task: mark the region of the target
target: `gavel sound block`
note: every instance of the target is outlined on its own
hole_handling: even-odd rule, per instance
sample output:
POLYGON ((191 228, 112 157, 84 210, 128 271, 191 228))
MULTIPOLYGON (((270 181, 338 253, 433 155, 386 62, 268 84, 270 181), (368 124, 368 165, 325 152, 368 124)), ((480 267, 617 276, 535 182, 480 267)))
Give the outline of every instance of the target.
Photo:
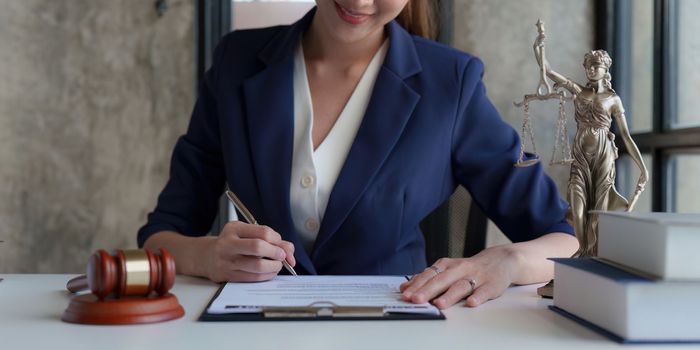
POLYGON ((104 250, 99 250, 90 257, 86 274, 70 280, 66 286, 69 291, 75 293, 90 288, 91 294, 83 294, 72 297, 68 307, 64 312, 62 318, 64 322, 87 324, 131 324, 159 322, 178 318, 184 316, 184 310, 174 295, 168 292, 174 284, 175 276, 175 264, 169 253, 165 249, 160 249, 160 254, 155 254, 147 250, 116 250, 112 256, 104 250))

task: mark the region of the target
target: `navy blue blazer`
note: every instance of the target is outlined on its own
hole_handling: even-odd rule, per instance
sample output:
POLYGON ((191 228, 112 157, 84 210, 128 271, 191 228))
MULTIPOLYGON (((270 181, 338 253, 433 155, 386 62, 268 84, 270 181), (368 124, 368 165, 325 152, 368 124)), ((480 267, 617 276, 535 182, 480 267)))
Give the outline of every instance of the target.
POLYGON ((483 65, 477 58, 431 41, 410 35, 394 21, 385 26, 391 44, 378 76, 363 120, 330 197, 312 252, 306 252, 294 227, 290 213, 290 179, 293 145, 293 60, 300 36, 308 27, 314 14, 314 9, 294 25, 233 32, 227 35, 216 50, 213 64, 202 84, 187 133, 178 140, 172 156, 170 178, 146 224, 137 234, 140 247, 153 232, 172 230, 190 236, 205 236, 217 212, 218 200, 227 182, 261 223, 270 226, 296 247, 297 271, 307 274, 410 274, 422 271, 426 267, 424 239, 419 227, 420 221, 450 196, 460 183, 469 191, 474 201, 512 241, 526 241, 551 232, 574 232, 564 219, 567 205, 560 197, 554 184, 539 165, 525 168, 514 167, 520 148, 519 135, 500 116, 487 97, 482 81, 483 65))

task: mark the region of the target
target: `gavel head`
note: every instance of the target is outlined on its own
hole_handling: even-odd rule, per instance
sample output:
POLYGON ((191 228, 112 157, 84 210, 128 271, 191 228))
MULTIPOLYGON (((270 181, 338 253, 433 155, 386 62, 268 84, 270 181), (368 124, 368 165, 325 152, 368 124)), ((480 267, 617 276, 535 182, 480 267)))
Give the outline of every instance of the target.
POLYGON ((175 278, 175 264, 170 254, 164 249, 160 249, 158 255, 146 250, 116 250, 111 254, 104 250, 99 250, 90 257, 87 269, 87 284, 92 293, 101 299, 111 295, 118 298, 125 296, 148 296, 154 292, 160 295, 164 295, 172 288, 175 278))

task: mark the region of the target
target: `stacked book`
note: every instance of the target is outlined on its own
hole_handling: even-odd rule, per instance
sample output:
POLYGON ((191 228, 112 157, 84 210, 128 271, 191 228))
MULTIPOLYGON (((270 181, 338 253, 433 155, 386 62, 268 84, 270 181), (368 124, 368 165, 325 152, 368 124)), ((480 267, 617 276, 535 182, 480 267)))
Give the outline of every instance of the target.
POLYGON ((700 214, 599 212, 599 225, 598 258, 586 258, 552 259, 555 263, 555 284, 552 309, 620 342, 635 343, 700 342, 700 214))

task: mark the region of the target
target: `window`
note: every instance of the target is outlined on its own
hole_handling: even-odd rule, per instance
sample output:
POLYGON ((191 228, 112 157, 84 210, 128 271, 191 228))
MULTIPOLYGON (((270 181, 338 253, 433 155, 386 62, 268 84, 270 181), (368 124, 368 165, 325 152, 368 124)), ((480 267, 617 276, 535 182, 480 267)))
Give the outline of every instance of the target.
MULTIPOLYGON (((616 186, 621 195, 628 199, 633 195, 636 188, 639 177, 639 172, 638 168, 630 156, 626 155, 621 155, 616 164, 617 166, 617 173, 616 186)), ((652 211, 651 193, 653 192, 653 182, 650 181, 646 186, 645 190, 639 197, 634 207, 633 211, 644 212, 652 211)), ((643 160, 649 171, 650 178, 654 178, 653 170, 650 166, 652 163, 652 156, 648 153, 642 153, 643 160)))
POLYGON ((676 152, 671 152, 668 156, 667 168, 668 174, 667 180, 668 184, 667 198, 668 210, 676 212, 700 212, 700 198, 697 197, 700 192, 700 161, 700 149, 694 150, 684 150, 676 152))
MULTIPOLYGON (((612 32, 613 84, 625 104, 627 120, 634 140, 640 149, 650 173, 651 181, 637 203, 636 210, 649 211, 700 212, 700 184, 697 180, 700 176, 700 99, 697 95, 700 88, 700 24, 692 18, 700 12, 700 2, 695 0, 607 0, 613 11, 614 24, 612 32)), ((628 196, 634 189, 640 172, 629 156, 621 155, 617 168, 618 188, 622 194, 628 196)), ((624 145, 618 145, 624 153, 624 145)))
POLYGON ((677 112, 669 120, 671 128, 700 127, 700 100, 697 95, 700 90, 700 34, 700 22, 695 18, 700 12, 700 1, 694 0, 680 0, 675 2, 672 15, 675 20, 670 30, 676 36, 670 40, 675 44, 675 49, 670 56, 671 74, 678 78, 675 85, 676 99, 675 103, 677 112))

